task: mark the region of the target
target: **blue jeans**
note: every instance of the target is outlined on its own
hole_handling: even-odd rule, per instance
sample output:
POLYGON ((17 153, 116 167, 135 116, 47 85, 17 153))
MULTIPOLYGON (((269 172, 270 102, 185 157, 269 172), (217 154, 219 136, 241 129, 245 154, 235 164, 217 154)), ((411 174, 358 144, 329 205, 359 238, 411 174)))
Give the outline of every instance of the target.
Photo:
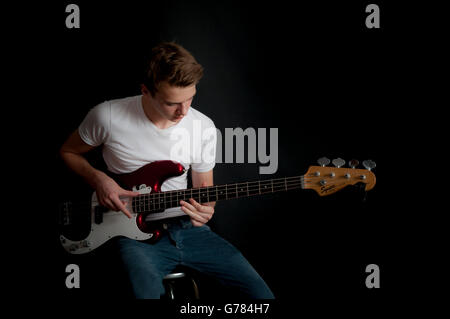
POLYGON ((167 231, 157 243, 153 244, 137 241, 121 236, 117 241, 119 252, 131 282, 132 288, 136 298, 143 299, 159 299, 165 292, 163 284, 163 277, 169 273, 178 265, 187 266, 217 279, 223 284, 229 287, 238 289, 246 298, 267 299, 273 299, 274 296, 268 286, 240 252, 228 242, 210 230, 209 226, 194 227, 188 218, 176 218, 167 223, 167 231))

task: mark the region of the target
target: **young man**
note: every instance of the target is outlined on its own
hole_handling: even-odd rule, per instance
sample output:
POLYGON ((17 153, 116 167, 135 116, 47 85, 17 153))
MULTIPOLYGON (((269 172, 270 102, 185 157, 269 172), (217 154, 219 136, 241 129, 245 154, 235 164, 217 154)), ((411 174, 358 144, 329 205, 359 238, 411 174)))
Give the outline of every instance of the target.
MULTIPOLYGON (((187 50, 174 43, 162 43, 152 49, 146 77, 141 87, 142 95, 101 103, 91 110, 79 127, 61 147, 61 155, 66 164, 89 183, 95 189, 100 204, 114 211, 122 211, 125 218, 132 218, 127 206, 127 198, 138 196, 137 192, 123 189, 108 175, 92 167, 83 154, 97 147, 102 147, 103 156, 109 171, 116 174, 132 172, 151 162, 159 160, 174 160, 181 163, 186 169, 192 168, 192 187, 213 186, 214 155, 204 153, 216 149, 207 146, 216 143, 214 122, 190 106, 196 93, 196 86, 203 74, 203 68, 187 50), (180 144, 176 137, 178 132, 184 132, 190 139, 188 144, 200 146, 200 152, 181 154, 173 150, 180 144), (199 127, 202 134, 194 132, 199 127)), ((160 240, 153 244, 122 237, 117 238, 118 249, 131 282, 136 298, 159 298, 165 293, 162 279, 178 265, 184 265, 216 278, 225 285, 237 289, 248 298, 273 298, 273 294, 260 276, 236 248, 213 232, 206 224, 214 215, 214 203, 199 203, 190 198, 189 202, 180 201, 180 207, 164 211, 166 231, 160 240)), ((162 186, 162 190, 186 189, 187 185, 187 173, 167 180, 162 186)))

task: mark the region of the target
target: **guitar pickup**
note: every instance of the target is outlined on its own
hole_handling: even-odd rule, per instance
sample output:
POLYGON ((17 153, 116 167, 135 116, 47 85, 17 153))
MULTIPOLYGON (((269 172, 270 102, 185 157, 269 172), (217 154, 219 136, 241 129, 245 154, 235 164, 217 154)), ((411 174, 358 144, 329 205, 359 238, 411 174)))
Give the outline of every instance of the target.
POLYGON ((72 208, 72 203, 70 202, 64 202, 59 205, 59 216, 58 220, 59 224, 63 226, 67 226, 71 224, 72 222, 71 214, 72 208))
POLYGON ((102 206, 95 206, 94 211, 94 222, 97 224, 101 224, 103 221, 103 214, 109 210, 106 207, 102 206))

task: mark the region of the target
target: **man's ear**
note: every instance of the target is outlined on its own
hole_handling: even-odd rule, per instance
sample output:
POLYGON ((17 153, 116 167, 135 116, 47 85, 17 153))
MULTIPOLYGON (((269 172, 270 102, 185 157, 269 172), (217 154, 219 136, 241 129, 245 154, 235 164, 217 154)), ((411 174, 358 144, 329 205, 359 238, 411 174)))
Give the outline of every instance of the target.
POLYGON ((152 92, 147 88, 145 84, 141 84, 141 92, 142 94, 148 96, 146 97, 150 97, 154 98, 154 94, 152 94, 152 92))
POLYGON ((141 84, 141 92, 143 95, 147 95, 151 93, 150 92, 145 85, 146 84, 141 84))

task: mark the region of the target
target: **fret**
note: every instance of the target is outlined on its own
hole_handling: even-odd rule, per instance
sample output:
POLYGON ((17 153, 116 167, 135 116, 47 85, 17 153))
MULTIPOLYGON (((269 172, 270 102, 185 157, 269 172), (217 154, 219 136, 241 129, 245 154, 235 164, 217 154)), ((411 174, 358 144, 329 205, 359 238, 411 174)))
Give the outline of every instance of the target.
POLYGON ((209 199, 212 203, 213 202, 218 200, 217 187, 218 186, 210 186, 209 189, 209 199))
POLYGON ((168 192, 169 198, 170 196, 169 204, 169 208, 173 207, 172 206, 172 192, 168 192))
POLYGON ((139 212, 142 212, 141 204, 142 196, 139 196, 137 199, 137 207, 139 212))
POLYGON ((238 198, 238 192, 237 183, 235 184, 236 188, 236 198, 238 198))
POLYGON ((202 197, 204 203, 205 202, 209 202, 209 201, 206 197, 206 201, 205 199, 205 195, 207 198, 206 194, 207 195, 207 187, 206 189, 206 193, 205 192, 205 188, 201 189, 199 189, 199 195, 201 199, 202 197))
POLYGON ((208 187, 206 187, 207 197, 207 202, 210 202, 209 196, 209 192, 208 187))
POLYGON ((200 189, 196 188, 192 188, 194 189, 191 189, 191 198, 192 198, 201 204, 200 193, 200 189), (195 193, 198 192, 198 195, 195 193))
POLYGON ((287 192, 287 182, 286 178, 284 178, 285 189, 287 192))
POLYGON ((283 181, 274 181, 276 182, 272 184, 274 184, 273 189, 274 192, 284 191, 285 189, 285 187, 283 181))
POLYGON ((248 182, 247 185, 247 192, 248 196, 256 195, 260 194, 260 186, 259 181, 257 182, 248 182))
POLYGON ((237 185, 237 189, 238 189, 237 193, 237 197, 244 197, 248 196, 248 186, 246 191, 246 186, 244 186, 244 183, 240 183, 238 184, 237 185))
POLYGON ((226 192, 227 198, 226 198, 227 200, 230 199, 236 198, 235 194, 235 190, 234 192, 232 185, 227 185, 226 188, 226 192))
POLYGON ((172 196, 173 198, 172 203, 172 207, 176 207, 180 205, 179 202, 178 197, 178 193, 175 189, 175 192, 174 190, 172 196))
POLYGON ((144 194, 139 196, 140 197, 140 201, 142 201, 142 207, 141 212, 145 211, 147 210, 147 206, 148 202, 147 199, 148 195, 146 194, 144 194))
POLYGON ((169 208, 171 207, 171 203, 169 199, 170 195, 170 193, 171 192, 167 191, 165 192, 164 193, 164 205, 165 209, 169 208))
POLYGON ((176 190, 174 191, 173 192, 172 198, 173 197, 174 197, 173 200, 172 207, 175 207, 180 206, 178 196, 178 191, 176 190))
POLYGON ((271 184, 272 192, 274 192, 273 185, 273 179, 271 179, 271 184))
POLYGON ((146 194, 143 194, 141 197, 141 205, 142 211, 145 211, 146 209, 146 194))
POLYGON ((261 188, 260 181, 258 181, 258 186, 259 194, 261 194, 261 188))
POLYGON ((260 194, 265 194, 270 192, 270 187, 269 189, 268 181, 261 181, 260 185, 262 182, 260 194))
POLYGON ((172 193, 171 191, 167 191, 165 197, 166 195, 167 200, 166 198, 166 202, 165 206, 167 208, 165 209, 173 207, 172 206, 172 193))
POLYGON ((225 200, 227 199, 226 186, 227 185, 224 185, 216 187, 217 199, 218 200, 225 200))
POLYGON ((219 200, 218 193, 218 187, 217 186, 215 187, 216 193, 216 201, 219 200))
POLYGON ((231 184, 229 188, 227 185, 227 199, 230 199, 237 198, 236 185, 233 184, 231 184), (233 185, 235 186, 233 187, 232 185, 233 185))

